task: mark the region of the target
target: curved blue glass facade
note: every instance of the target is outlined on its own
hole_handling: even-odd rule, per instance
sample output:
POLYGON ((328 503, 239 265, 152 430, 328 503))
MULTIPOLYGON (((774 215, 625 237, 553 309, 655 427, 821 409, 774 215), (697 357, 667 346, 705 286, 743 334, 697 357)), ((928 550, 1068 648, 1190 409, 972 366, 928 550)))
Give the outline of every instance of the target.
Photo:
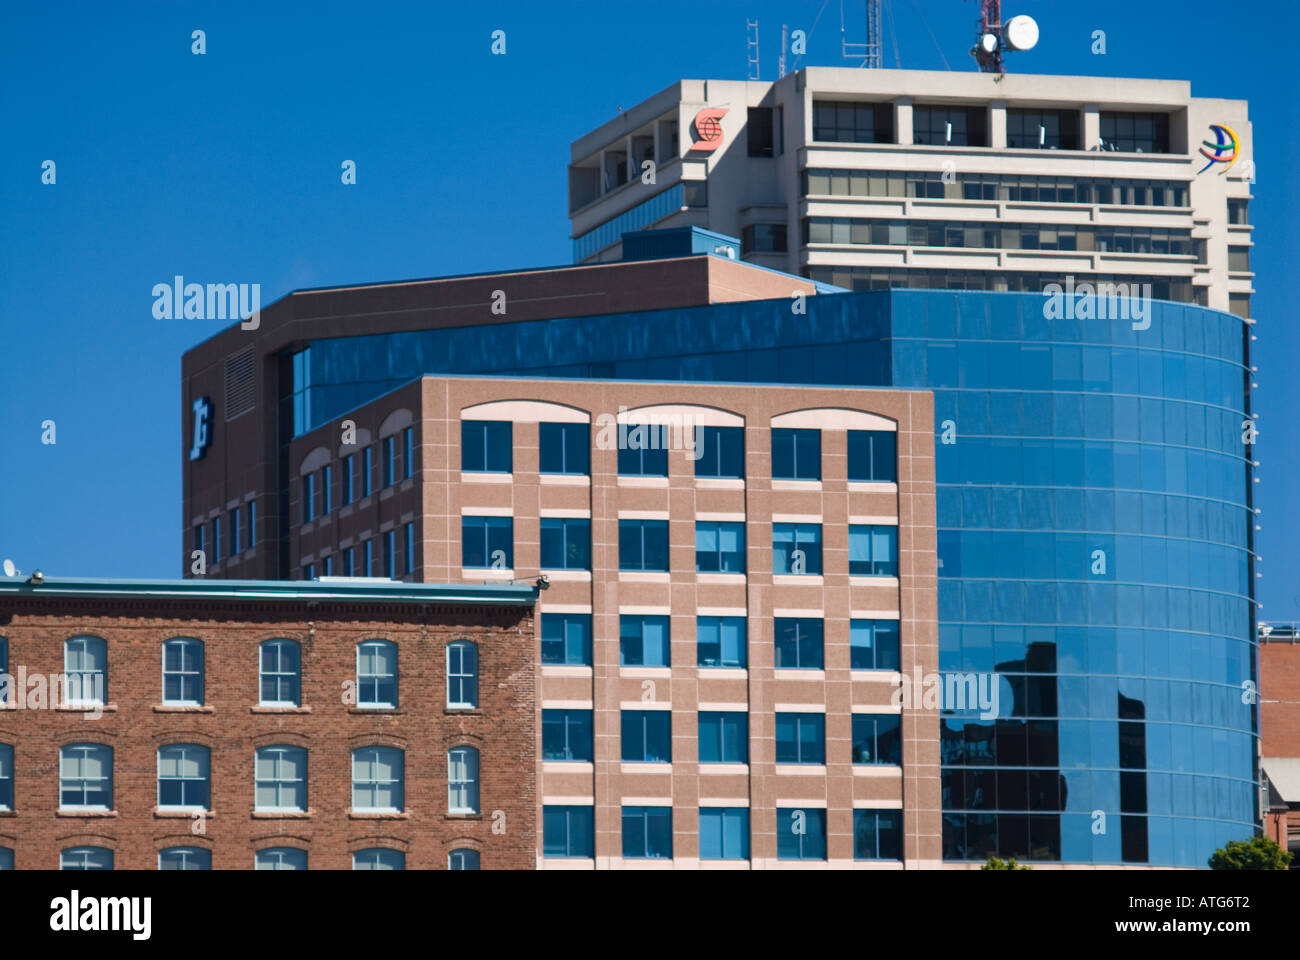
POLYGON ((315 341, 294 359, 291 403, 296 433, 315 428, 421 374, 481 374, 929 388, 935 393, 941 671, 998 674, 998 717, 945 716, 942 721, 944 857, 982 860, 990 853, 1031 860, 1199 866, 1226 840, 1252 836, 1256 822, 1252 525, 1248 460, 1242 424, 1249 417, 1246 330, 1237 316, 1190 305, 1147 300, 1144 320, 1051 318, 1040 294, 897 290, 814 296, 799 315, 783 300, 315 341))

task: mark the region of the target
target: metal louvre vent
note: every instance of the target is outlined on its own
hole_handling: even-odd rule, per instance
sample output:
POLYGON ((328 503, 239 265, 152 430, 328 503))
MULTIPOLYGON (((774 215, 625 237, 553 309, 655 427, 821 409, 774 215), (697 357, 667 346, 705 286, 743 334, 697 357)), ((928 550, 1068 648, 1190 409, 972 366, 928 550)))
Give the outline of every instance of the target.
POLYGON ((251 347, 227 358, 225 369, 225 420, 228 422, 251 411, 256 404, 256 396, 254 351, 251 347))

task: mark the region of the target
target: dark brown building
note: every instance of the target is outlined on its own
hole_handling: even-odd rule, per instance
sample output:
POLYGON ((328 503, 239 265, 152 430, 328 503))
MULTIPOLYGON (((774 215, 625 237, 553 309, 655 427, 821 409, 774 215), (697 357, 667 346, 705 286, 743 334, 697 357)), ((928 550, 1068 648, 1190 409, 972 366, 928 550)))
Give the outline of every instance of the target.
POLYGON ((33 579, 0 579, 0 675, 8 675, 0 708, 0 868, 401 868, 416 869, 533 868, 536 862, 536 642, 532 623, 536 587, 347 582, 149 581, 33 579))

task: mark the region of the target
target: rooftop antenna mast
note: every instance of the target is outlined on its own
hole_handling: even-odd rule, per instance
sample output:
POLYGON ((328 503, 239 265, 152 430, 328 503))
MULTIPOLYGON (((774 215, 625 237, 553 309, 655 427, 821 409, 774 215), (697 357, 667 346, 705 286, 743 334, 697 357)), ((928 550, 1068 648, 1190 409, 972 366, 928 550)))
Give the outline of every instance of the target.
POLYGON ((980 16, 976 23, 976 42, 970 51, 982 72, 1004 74, 1003 53, 1010 51, 1020 51, 1032 49, 1038 41, 1040 31, 1037 24, 1030 16, 1020 15, 1003 24, 1001 18, 1001 0, 977 0, 980 7, 980 16))
POLYGON ((879 69, 883 67, 882 58, 881 25, 883 0, 866 0, 866 25, 867 31, 865 43, 848 43, 846 36, 844 8, 841 0, 841 18, 842 56, 846 59, 864 58, 861 67, 879 69))
POLYGON ((748 80, 760 80, 759 53, 758 20, 747 21, 748 80))
POLYGON ((786 73, 786 57, 789 41, 789 29, 787 24, 782 24, 782 33, 781 50, 778 63, 778 79, 782 79, 786 73))

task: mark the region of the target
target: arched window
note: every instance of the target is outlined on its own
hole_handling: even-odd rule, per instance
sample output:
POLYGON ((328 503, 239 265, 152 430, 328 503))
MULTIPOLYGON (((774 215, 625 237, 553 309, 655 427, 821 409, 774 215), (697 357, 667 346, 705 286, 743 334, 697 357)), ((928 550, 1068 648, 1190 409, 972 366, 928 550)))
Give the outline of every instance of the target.
POLYGON ((265 641, 260 645, 259 670, 259 704, 265 706, 301 706, 301 659, 300 644, 292 640, 278 638, 265 641))
POLYGON ((397 644, 382 640, 368 640, 357 645, 357 706, 368 708, 397 708, 398 702, 397 644))
POLYGON ((450 852, 448 860, 448 870, 479 870, 481 865, 478 851, 466 848, 458 848, 450 852))
POLYGON ((158 751, 158 805, 161 809, 194 811, 207 810, 209 806, 210 791, 209 776, 209 748, 192 744, 176 744, 160 747, 158 751))
POLYGON ((204 704, 204 644, 195 638, 174 638, 163 642, 163 704, 168 705, 197 706, 204 704))
POLYGON ((158 870, 211 870, 211 855, 209 851, 195 847, 172 847, 159 851, 158 870))
POLYGON ((478 674, 477 645, 470 641, 460 640, 448 644, 446 661, 447 677, 447 707, 459 709, 477 708, 478 674))
POLYGON ((477 813, 479 806, 479 753, 474 747, 457 747, 448 751, 448 769, 449 813, 477 813))
POLYGON ((60 808, 67 810, 111 810, 113 801, 113 752, 111 747, 99 744, 80 743, 65 745, 60 750, 60 808))
POLYGON ((308 856, 306 851, 293 848, 277 847, 264 849, 257 852, 255 858, 255 870, 307 870, 308 856))
POLYGON ((94 846, 69 847, 60 852, 60 870, 113 870, 114 856, 112 851, 106 848, 94 846))
POLYGON ((400 851, 384 848, 371 848, 353 852, 353 870, 405 870, 405 854, 400 851))
POLYGON ((302 748, 284 745, 274 745, 256 749, 255 758, 255 810, 263 812, 307 812, 307 751, 302 748))
POLYGON ((106 703, 107 698, 107 664, 106 641, 101 638, 92 636, 77 636, 65 641, 64 686, 64 702, 68 705, 75 706, 106 703))
POLYGON ((352 756, 352 811, 401 813, 404 808, 404 753, 399 748, 373 746, 354 749, 352 756))

